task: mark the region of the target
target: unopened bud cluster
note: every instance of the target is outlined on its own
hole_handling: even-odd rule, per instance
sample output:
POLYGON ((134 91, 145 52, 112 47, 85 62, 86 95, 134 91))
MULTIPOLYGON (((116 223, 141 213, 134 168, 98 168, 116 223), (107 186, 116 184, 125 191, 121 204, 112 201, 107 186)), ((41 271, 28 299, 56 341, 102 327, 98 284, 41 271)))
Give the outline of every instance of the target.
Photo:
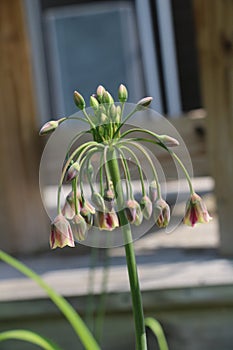
MULTIPOLYGON (((161 228, 167 227, 170 220, 170 207, 162 197, 157 171, 149 154, 144 146, 134 137, 134 133, 140 131, 143 135, 139 141, 147 141, 148 134, 154 138, 149 141, 161 147, 176 159, 183 170, 190 186, 190 198, 187 204, 184 219, 185 224, 193 226, 198 222, 205 223, 211 219, 202 200, 194 191, 189 176, 181 161, 170 148, 180 144, 177 140, 167 135, 159 135, 146 129, 132 128, 123 132, 122 128, 130 117, 149 106, 153 97, 146 97, 140 100, 129 114, 124 117, 124 105, 129 97, 127 89, 122 83, 118 90, 118 103, 115 103, 112 96, 101 84, 90 98, 91 113, 87 113, 85 100, 79 92, 74 91, 74 101, 76 105, 83 113, 83 121, 89 124, 93 140, 82 144, 74 149, 68 149, 58 189, 57 215, 51 226, 50 244, 52 248, 68 246, 74 247, 76 241, 84 241, 88 231, 93 225, 101 230, 112 231, 126 223, 138 226, 145 220, 153 219, 156 225, 161 228), (117 166, 125 182, 123 202, 119 200, 116 185, 113 180, 114 168, 111 158, 113 154, 117 155, 117 166), (141 197, 138 201, 135 199, 132 185, 130 164, 127 157, 128 153, 136 166, 141 188, 141 197), (140 157, 145 158, 153 176, 148 186, 141 167, 140 157), (71 191, 67 196, 63 207, 61 207, 61 189, 64 182, 71 184, 71 191), (98 155, 101 176, 94 178, 94 168, 93 161, 98 155), (91 191, 91 195, 89 199, 84 190, 84 174, 87 179, 87 183, 91 191), (118 214, 124 212, 124 224, 118 214)), ((53 131, 68 118, 63 118, 56 121, 47 122, 39 131, 42 136, 53 131)))

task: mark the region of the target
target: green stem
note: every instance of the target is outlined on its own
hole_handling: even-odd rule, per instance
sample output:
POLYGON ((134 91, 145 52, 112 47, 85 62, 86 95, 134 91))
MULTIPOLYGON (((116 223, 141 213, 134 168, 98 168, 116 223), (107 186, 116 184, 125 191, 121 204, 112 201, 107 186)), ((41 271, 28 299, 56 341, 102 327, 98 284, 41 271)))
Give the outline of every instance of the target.
POLYGON ((94 316, 94 311, 95 307, 94 298, 94 291, 95 273, 95 269, 97 261, 97 255, 98 251, 97 251, 96 247, 93 246, 91 249, 90 260, 88 279, 88 292, 86 308, 86 316, 85 314, 86 323, 92 331, 93 333, 94 327, 94 320, 93 322, 94 316))
POLYGON ((149 317, 145 319, 145 325, 152 330, 157 339, 160 350, 169 350, 165 335, 164 334, 162 327, 159 322, 156 319, 149 317))
POLYGON ((121 145, 125 145, 124 144, 133 146, 139 150, 140 150, 142 154, 146 157, 151 167, 151 169, 153 173, 154 178, 156 182, 158 195, 158 198, 161 198, 161 189, 159 181, 157 172, 153 163, 150 157, 146 151, 143 146, 142 146, 136 142, 134 142, 129 139, 130 140, 122 141, 121 141, 117 144, 121 145))
POLYGON ((126 117, 121 123, 117 129, 114 133, 113 138, 115 137, 121 128, 126 122, 126 120, 127 122, 129 118, 137 112, 137 108, 134 108, 126 117))
POLYGON ((104 194, 104 187, 103 172, 103 159, 104 157, 102 153, 100 160, 100 168, 99 172, 100 184, 100 193, 102 197, 104 194))
POLYGON ((75 214, 77 215, 79 211, 79 209, 77 197, 77 176, 76 178, 72 180, 72 187, 74 195, 75 210, 75 214))
MULTIPOLYGON (((131 138, 127 140, 123 141, 123 143, 127 143, 128 142, 132 143, 134 141, 139 141, 150 142, 163 148, 177 161, 182 170, 183 171, 188 183, 191 195, 195 193, 189 174, 184 165, 180 159, 176 154, 176 153, 169 148, 161 141, 158 142, 150 139, 140 138, 136 137, 138 138, 131 138)), ((122 143, 121 139, 125 136, 131 132, 138 131, 144 132, 153 136, 157 138, 160 136, 147 130, 136 129, 132 129, 132 130, 127 131, 123 134, 122 134, 119 142, 117 143, 121 144, 122 143)))
POLYGON ((19 340, 28 342, 39 346, 45 350, 61 350, 61 348, 57 345, 51 341, 44 337, 43 337, 36 333, 28 330, 21 329, 17 329, 15 330, 5 331, 0 333, 0 342, 8 340, 19 340))
POLYGON ((88 123, 88 121, 80 117, 65 117, 64 120, 61 121, 60 124, 67 120, 79 120, 83 122, 88 123))
POLYGON ((161 142, 160 135, 157 134, 151 131, 146 129, 134 128, 129 130, 128 130, 123 133, 120 138, 121 139, 125 138, 125 136, 131 133, 138 132, 140 132, 148 134, 154 137, 159 141, 157 142, 161 142))
POLYGON ((117 150, 119 153, 122 164, 123 169, 124 171, 126 182, 126 196, 127 200, 130 199, 134 199, 133 196, 133 191, 131 182, 131 178, 129 168, 127 162, 127 161, 124 154, 119 147, 117 150))
POLYGON ((71 305, 60 295, 51 287, 38 275, 33 271, 22 263, 20 262, 1 250, 0 251, 0 259, 4 261, 11 266, 15 268, 22 273, 28 277, 36 282, 41 288, 45 290, 46 293, 67 319, 80 339, 83 345, 86 350, 100 350, 100 348, 96 341, 84 323, 81 318, 71 305))
POLYGON ((68 149, 67 147, 67 152, 66 156, 67 160, 69 157, 70 151, 75 142, 77 142, 79 139, 80 138, 84 135, 90 133, 90 131, 83 131, 81 132, 76 135, 75 136, 71 141, 69 144, 68 149))
POLYGON ((121 103, 121 108, 120 121, 122 121, 123 114, 124 110, 125 102, 121 103))
POLYGON ((176 154, 176 153, 170 150, 169 151, 169 152, 173 158, 177 161, 181 168, 184 173, 188 183, 191 195, 193 195, 195 192, 193 188, 193 187, 190 176, 181 160, 180 159, 176 154))
POLYGON ((76 155, 80 152, 77 162, 79 162, 84 153, 91 147, 95 146, 98 147, 104 147, 104 146, 94 141, 92 141, 85 143, 86 144, 80 146, 76 149, 73 152, 67 161, 63 169, 58 187, 57 196, 57 213, 60 214, 61 212, 61 192, 62 186, 66 172, 68 168, 71 161, 76 155))
MULTIPOLYGON (((104 248, 104 262, 102 279, 101 286, 101 292, 97 308, 96 315, 97 313, 96 320, 95 335, 97 340, 99 344, 101 344, 103 332, 104 318, 106 310, 106 306, 107 288, 109 273, 109 260, 108 248, 104 248)), ((107 240, 112 236, 108 235, 107 240)))
POLYGON ((147 348, 146 336, 143 310, 141 294, 138 275, 135 254, 132 239, 131 229, 124 212, 124 201, 123 190, 121 184, 121 180, 118 162, 116 158, 116 153, 113 148, 109 153, 109 168, 111 175, 115 192, 117 195, 116 201, 117 199, 118 212, 120 223, 124 240, 126 257, 128 272, 129 279, 131 292, 132 304, 135 327, 136 335, 136 350, 146 350, 147 348))
POLYGON ((83 111, 83 113, 88 121, 90 125, 93 129, 95 129, 95 125, 94 124, 89 117, 85 109, 81 110, 83 111))
POLYGON ((129 147, 124 146, 120 147, 125 149, 131 154, 135 161, 137 165, 138 170, 141 184, 142 191, 142 195, 145 196, 146 194, 144 181, 143 174, 140 164, 140 163, 137 157, 134 153, 129 147))

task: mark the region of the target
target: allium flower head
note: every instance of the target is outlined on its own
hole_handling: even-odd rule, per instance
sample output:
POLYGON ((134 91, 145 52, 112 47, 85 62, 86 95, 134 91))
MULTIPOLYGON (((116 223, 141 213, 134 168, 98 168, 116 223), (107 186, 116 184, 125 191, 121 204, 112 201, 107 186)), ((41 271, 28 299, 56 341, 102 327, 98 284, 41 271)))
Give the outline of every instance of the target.
POLYGON ((212 218, 209 214, 208 212, 205 204, 201 197, 197 194, 196 193, 192 194, 187 202, 186 206, 185 215, 183 220, 184 224, 188 225, 189 226, 193 226, 197 223, 208 223, 212 218))
MULTIPOLYGON (((161 197, 160 173, 158 173, 157 165, 144 143, 149 142, 161 148, 172 157, 184 173, 188 182, 191 196, 186 206, 186 211, 184 219, 185 224, 194 226, 196 222, 207 222, 211 219, 201 198, 194 193, 190 177, 184 165, 171 147, 180 145, 178 141, 169 135, 158 134, 153 131, 137 127, 131 127, 127 122, 134 115, 138 113, 142 116, 152 101, 152 97, 145 97, 138 101, 136 105, 127 105, 128 92, 126 87, 122 84, 118 87, 118 102, 115 102, 112 96, 102 85, 98 86, 96 92, 90 96, 90 107, 87 111, 84 97, 78 92, 74 91, 74 102, 81 111, 79 115, 75 114, 69 117, 47 122, 40 130, 41 135, 54 131, 58 125, 67 119, 74 119, 85 122, 89 130, 77 130, 64 155, 64 160, 58 187, 57 198, 57 209, 58 215, 52 223, 50 241, 51 248, 62 247, 66 245, 74 246, 73 234, 78 241, 84 240, 88 229, 95 224, 102 230, 112 231, 120 225, 125 226, 126 223, 136 225, 140 225, 144 219, 149 220, 153 214, 157 227, 166 227, 170 220, 170 209, 168 205, 161 197), (65 183, 72 188, 62 209, 61 204, 62 188, 65 183), (138 194, 141 199, 139 203, 134 199, 138 194), (150 174, 150 181, 148 189, 147 174, 150 174), (136 183, 140 185, 136 189, 136 183), (148 167, 148 172, 144 170, 148 167)), ((122 227, 123 237, 125 232, 122 227)))
POLYGON ((69 223, 62 214, 59 214, 54 220, 51 225, 50 244, 51 249, 54 249, 58 247, 62 248, 66 246, 74 247, 75 245, 71 227, 69 223))

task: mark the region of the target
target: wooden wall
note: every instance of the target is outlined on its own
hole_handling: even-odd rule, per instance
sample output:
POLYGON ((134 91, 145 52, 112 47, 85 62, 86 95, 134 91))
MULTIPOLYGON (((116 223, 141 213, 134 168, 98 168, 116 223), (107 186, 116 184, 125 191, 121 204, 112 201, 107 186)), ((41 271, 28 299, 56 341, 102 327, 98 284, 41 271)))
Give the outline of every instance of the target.
POLYGON ((0 0, 0 7, 0 121, 0 238, 0 247, 10 252, 27 252, 40 249, 47 245, 48 228, 45 213, 41 203, 38 184, 38 169, 40 154, 38 131, 35 124, 35 117, 34 96, 32 80, 30 54, 24 16, 23 0, 0 0))
POLYGON ((193 0, 193 5, 195 13, 197 38, 201 76, 203 97, 208 117, 207 121, 208 141, 208 145, 210 164, 212 173, 215 179, 218 210, 220 229, 220 241, 222 253, 233 255, 233 217, 232 213, 233 193, 233 0, 193 0))

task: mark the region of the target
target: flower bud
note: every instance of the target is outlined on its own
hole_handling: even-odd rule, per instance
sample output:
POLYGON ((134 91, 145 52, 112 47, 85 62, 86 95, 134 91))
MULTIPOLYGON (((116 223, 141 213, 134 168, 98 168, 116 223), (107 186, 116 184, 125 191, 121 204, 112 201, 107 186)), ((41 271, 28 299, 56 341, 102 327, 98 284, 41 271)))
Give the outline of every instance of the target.
POLYGON ((75 246, 72 232, 71 227, 69 223, 62 214, 58 214, 56 218, 54 220, 51 225, 50 244, 51 249, 54 249, 58 247, 62 248, 66 246, 74 247, 75 246))
POLYGON ((115 196, 113 190, 110 188, 111 189, 107 188, 109 189, 105 189, 104 194, 104 198, 106 201, 110 201, 114 200, 115 196))
POLYGON ((117 113, 117 109, 115 105, 113 104, 112 103, 110 110, 110 115, 112 120, 115 121, 115 120, 117 113))
POLYGON ((74 101, 77 107, 81 110, 85 109, 85 101, 83 97, 79 92, 75 91, 74 92, 74 101))
POLYGON ((65 203, 62 210, 62 213, 66 219, 70 220, 74 217, 75 213, 74 198, 71 204, 71 202, 70 202, 66 199, 65 203))
POLYGON ((119 105, 116 107, 117 113, 117 114, 121 115, 121 111, 122 111, 120 106, 119 105))
POLYGON ((52 120, 45 123, 42 127, 39 132, 39 135, 43 135, 53 132, 63 121, 67 119, 68 118, 64 117, 62 118, 61 118, 57 120, 52 120))
POLYGON ((99 103, 97 99, 93 96, 90 96, 90 106, 94 109, 92 110, 97 111, 99 108, 99 103))
POLYGON ((105 213, 103 212, 98 212, 97 215, 98 226, 100 230, 104 230, 111 231, 118 227, 119 227, 119 222, 118 217, 115 211, 113 210, 110 212, 105 213))
POLYGON ((93 216, 95 213, 95 209, 86 199, 82 204, 81 202, 80 214, 82 215, 86 222, 88 226, 91 226, 93 223, 93 216))
POLYGON ((102 113, 101 112, 100 120, 101 124, 107 124, 108 118, 106 114, 102 113))
POLYGON ((71 224, 74 237, 76 240, 81 241, 85 240, 87 232, 87 224, 85 220, 80 214, 76 214, 73 219, 71 224))
POLYGON ((114 101, 111 95, 108 91, 105 91, 103 95, 103 102, 107 104, 113 104, 114 102, 114 101))
POLYGON ((170 219, 170 210, 169 206, 166 202, 166 201, 160 198, 156 200, 154 204, 154 215, 155 223, 156 223, 158 227, 162 228, 166 227, 169 223, 170 219))
POLYGON ((106 114, 107 112, 105 106, 102 104, 100 104, 99 107, 99 112, 102 113, 106 114))
POLYGON ((93 192, 91 198, 92 201, 97 210, 103 212, 106 210, 104 200, 102 196, 97 192, 93 192))
POLYGON ((152 203, 149 197, 147 196, 143 196, 140 202, 140 206, 142 211, 143 217, 148 220, 149 220, 152 214, 152 203))
POLYGON ((74 162, 69 168, 67 172, 66 179, 67 182, 69 182, 75 178, 79 173, 80 169, 80 166, 78 162, 74 162))
POLYGON ((140 206, 136 200, 131 200, 131 199, 127 201, 126 204, 125 212, 129 223, 134 224, 137 226, 140 225, 143 219, 143 217, 140 206))
POLYGON ((105 189, 104 194, 104 199, 106 202, 106 207, 108 211, 112 211, 114 207, 114 200, 115 196, 113 190, 111 189, 105 189))
POLYGON ((114 121, 115 123, 120 124, 121 120, 121 117, 119 113, 117 113, 117 114, 114 121))
POLYGON ((174 147, 179 145, 178 139, 177 141, 175 138, 174 138, 167 135, 159 135, 159 138, 161 141, 162 142, 168 147, 174 147))
POLYGON ((120 102, 123 103, 127 101, 128 97, 128 92, 126 87, 122 84, 119 86, 118 93, 118 97, 120 102))
POLYGON ((208 212, 205 204, 201 197, 197 194, 195 193, 190 196, 190 197, 186 204, 186 206, 185 215, 183 220, 184 224, 191 226, 193 226, 197 223, 208 223, 212 218, 209 214, 208 212))
POLYGON ((137 103, 136 107, 137 111, 142 110, 145 108, 147 108, 150 104, 153 99, 152 97, 146 97, 144 98, 137 102, 137 103))
POLYGON ((59 121, 57 120, 52 120, 48 122, 43 125, 39 132, 39 135, 44 135, 52 132, 58 127, 59 123, 59 121))
POLYGON ((100 84, 97 88, 96 94, 99 101, 100 102, 102 102, 104 93, 105 92, 105 88, 101 85, 100 84))
POLYGON ((149 186, 149 197, 151 200, 153 204, 156 201, 157 197, 157 184, 155 180, 151 182, 149 186))
MULTIPOLYGON (((66 219, 70 220, 74 217, 75 213, 75 203, 74 192, 72 191, 67 195, 64 206, 62 210, 62 214, 64 215, 66 219)), ((82 203, 81 198, 81 194, 79 193, 77 193, 77 197, 76 198, 78 211, 80 210, 82 203)))

